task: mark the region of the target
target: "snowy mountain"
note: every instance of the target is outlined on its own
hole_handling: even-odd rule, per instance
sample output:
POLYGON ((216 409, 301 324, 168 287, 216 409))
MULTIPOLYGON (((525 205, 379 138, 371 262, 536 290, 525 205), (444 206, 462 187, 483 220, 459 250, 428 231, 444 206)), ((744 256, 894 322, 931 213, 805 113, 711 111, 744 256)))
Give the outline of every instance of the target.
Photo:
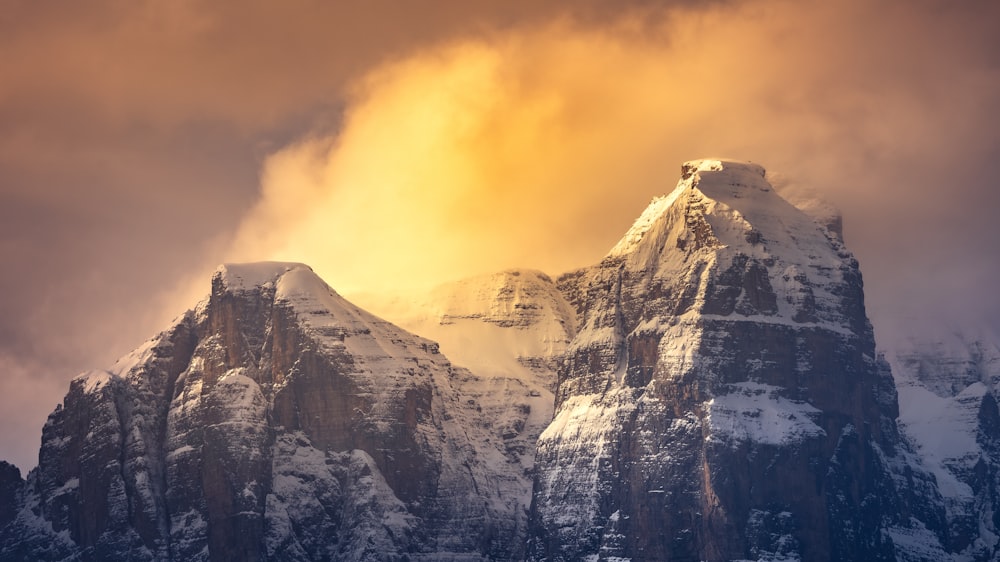
POLYGON ((900 411, 900 428, 924 463, 935 476, 946 505, 952 548, 972 559, 997 560, 1000 556, 1000 416, 997 405, 1000 398, 1000 337, 987 331, 963 329, 941 337, 932 338, 912 336, 885 348, 899 393, 900 411))
POLYGON ((367 299, 363 294, 361 302, 410 331, 437 342, 441 350, 450 360, 482 376, 516 379, 551 397, 558 365, 575 333, 575 312, 550 277, 539 271, 522 269, 477 276, 443 284, 423 293, 410 295, 405 299, 367 299))
POLYGON ((839 215, 821 204, 793 206, 776 194, 760 165, 724 160, 687 162, 675 190, 654 200, 601 263, 553 279, 538 271, 513 270, 447 283, 422 296, 383 307, 392 324, 346 301, 303 264, 269 263, 222 265, 212 278, 210 296, 109 369, 82 373, 44 427, 38 467, 23 478, 16 468, 0 461, 0 560, 31 560, 997 560, 1000 469, 999 350, 989 337, 894 347, 877 356, 857 261, 844 246, 839 215))
MULTIPOLYGON (((74 380, 62 406, 51 415, 44 429, 39 467, 28 476, 17 512, 3 534, 2 559, 134 560, 513 559, 520 557, 530 483, 501 434, 517 430, 529 413, 512 407, 502 428, 483 415, 472 396, 484 385, 474 374, 449 364, 436 345, 358 309, 335 293, 305 265, 265 263, 222 266, 213 278, 211 297, 109 370, 85 373, 74 380)), ((528 388, 521 387, 521 401, 531 398, 528 388)))
POLYGON ((525 508, 530 504, 535 445, 538 437, 552 419, 553 396, 558 366, 574 334, 576 321, 574 312, 551 278, 537 270, 510 270, 460 280, 435 287, 426 294, 411 297, 404 302, 378 303, 379 311, 409 330, 437 342, 442 353, 457 365, 468 369, 477 375, 478 385, 466 384, 463 389, 492 424, 500 428, 506 449, 516 456, 525 476, 523 502, 525 508))
POLYGON ((580 327, 559 373, 554 419, 539 440, 529 553, 532 559, 732 560, 736 559, 869 560, 908 558, 913 550, 941 554, 947 539, 932 477, 917 467, 896 432, 896 395, 888 370, 876 360, 873 333, 865 314, 859 266, 836 233, 778 197, 760 166, 730 161, 706 160, 685 163, 677 189, 653 202, 600 264, 563 276, 559 282, 580 316, 580 327))

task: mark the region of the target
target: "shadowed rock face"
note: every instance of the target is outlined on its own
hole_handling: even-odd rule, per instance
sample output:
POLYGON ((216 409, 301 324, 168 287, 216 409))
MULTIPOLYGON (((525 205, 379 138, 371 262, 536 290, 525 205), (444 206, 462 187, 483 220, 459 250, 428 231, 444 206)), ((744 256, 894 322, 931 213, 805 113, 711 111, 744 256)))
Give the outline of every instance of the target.
POLYGON ((22 501, 21 494, 23 483, 20 472, 17 467, 5 462, 0 461, 0 528, 10 523, 16 516, 21 506, 22 501))
MULTIPOLYGON (((559 372, 555 419, 539 440, 529 556, 534 559, 571 560, 600 555, 645 560, 726 560, 797 556, 809 560, 886 560, 897 556, 889 529, 910 527, 911 499, 900 491, 891 467, 905 461, 895 427, 896 399, 889 373, 876 360, 872 331, 864 311, 861 277, 857 263, 843 247, 839 233, 827 230, 776 196, 757 165, 701 160, 686 165, 676 191, 653 202, 633 228, 599 265, 564 276, 559 284, 578 313, 580 329, 559 372)), ((946 539, 938 504, 923 508, 925 523, 946 539)), ((933 480, 919 470, 914 477, 933 491, 933 480)))
POLYGON ((4 502, 3 560, 22 555, 44 561, 76 556, 86 560, 283 560, 437 558, 444 552, 457 559, 518 558, 523 545, 526 503, 506 499, 506 490, 525 477, 494 458, 505 454, 497 428, 476 418, 475 406, 459 399, 459 388, 478 381, 470 372, 454 369, 432 344, 358 309, 335 294, 306 267, 296 264, 256 264, 222 267, 213 280, 211 298, 108 371, 88 372, 74 380, 65 400, 45 425, 39 466, 22 488, 19 475, 0 472, 0 493, 19 498, 19 510, 4 502))

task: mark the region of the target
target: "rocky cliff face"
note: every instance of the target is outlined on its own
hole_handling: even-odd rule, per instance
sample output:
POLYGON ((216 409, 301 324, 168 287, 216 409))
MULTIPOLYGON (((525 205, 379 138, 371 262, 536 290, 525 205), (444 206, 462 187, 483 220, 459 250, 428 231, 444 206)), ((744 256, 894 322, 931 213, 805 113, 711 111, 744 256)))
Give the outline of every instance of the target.
POLYGON ((3 534, 2 559, 164 560, 515 559, 521 556, 527 503, 524 471, 509 462, 500 429, 483 417, 463 389, 481 382, 468 371, 453 367, 438 351, 437 344, 416 337, 351 305, 333 292, 304 265, 274 263, 222 267, 213 279, 211 298, 109 370, 86 373, 74 380, 65 400, 45 425, 39 465, 21 490, 20 510, 0 515, 11 520, 3 534))
POLYGON ((8 463, 0 461, 0 529, 9 524, 16 516, 21 506, 22 501, 21 494, 22 494, 23 482, 20 472, 16 467, 8 463))
POLYGON ((889 370, 877 362, 872 331, 865 314, 859 265, 843 246, 839 233, 815 222, 776 195, 760 167, 750 164, 709 160, 687 163, 676 190, 654 201, 610 254, 597 266, 566 275, 558 281, 576 309, 580 328, 559 371, 555 419, 539 439, 529 553, 532 559, 734 560, 738 559, 889 560, 916 548, 940 552, 947 539, 931 476, 906 467, 909 457, 895 429, 896 398, 889 370), (932 497, 926 501, 908 492, 916 487, 932 497))

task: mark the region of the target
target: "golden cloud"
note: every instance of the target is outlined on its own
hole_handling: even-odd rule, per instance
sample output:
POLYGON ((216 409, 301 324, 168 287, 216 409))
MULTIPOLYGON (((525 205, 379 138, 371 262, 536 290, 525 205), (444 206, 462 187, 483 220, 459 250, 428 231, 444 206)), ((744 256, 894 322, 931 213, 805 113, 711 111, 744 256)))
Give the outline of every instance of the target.
POLYGON ((939 150, 946 158, 954 151, 928 132, 945 131, 953 137, 972 121, 968 107, 937 108, 940 99, 955 99, 954 88, 982 83, 982 77, 965 67, 934 66, 964 51, 959 42, 942 52, 926 44, 926 33, 957 38, 963 30, 912 14, 904 5, 856 3, 751 2, 698 11, 632 12, 597 27, 565 20, 437 44, 376 68, 353 85, 340 132, 306 139, 271 156, 264 169, 261 200, 242 223, 229 257, 239 260, 277 259, 305 261, 342 292, 398 293, 454 278, 511 267, 531 267, 557 273, 597 261, 653 196, 672 190, 683 160, 715 155, 754 160, 786 173, 783 182, 806 181, 842 207, 876 209, 901 195, 892 185, 873 195, 872 184, 886 183, 887 171, 917 154, 939 150))

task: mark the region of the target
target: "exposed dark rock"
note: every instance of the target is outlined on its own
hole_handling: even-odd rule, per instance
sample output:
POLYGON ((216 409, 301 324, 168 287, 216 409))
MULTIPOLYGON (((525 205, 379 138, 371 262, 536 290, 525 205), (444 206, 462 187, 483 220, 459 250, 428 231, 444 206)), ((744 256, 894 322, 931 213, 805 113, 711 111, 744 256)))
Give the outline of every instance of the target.
POLYGON ((11 522, 15 518, 23 503, 22 497, 24 484, 20 471, 17 467, 4 461, 0 461, 0 528, 2 528, 11 522))

